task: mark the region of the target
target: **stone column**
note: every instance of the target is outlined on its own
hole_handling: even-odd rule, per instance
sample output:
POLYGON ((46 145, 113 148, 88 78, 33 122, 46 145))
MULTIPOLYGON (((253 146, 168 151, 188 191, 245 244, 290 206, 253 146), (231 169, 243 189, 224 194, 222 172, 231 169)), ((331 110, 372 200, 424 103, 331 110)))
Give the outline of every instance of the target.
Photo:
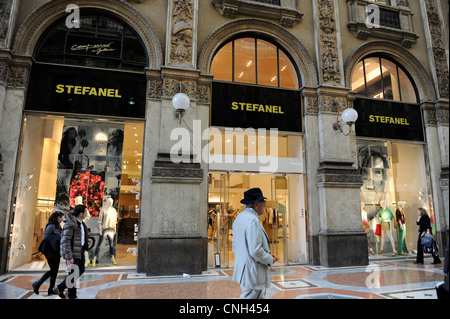
POLYGON ((441 0, 421 0, 420 3, 422 16, 424 23, 425 39, 427 46, 428 60, 430 65, 430 69, 436 94, 436 101, 427 101, 422 103, 422 109, 424 113, 425 130, 427 138, 428 156, 430 163, 430 170, 432 187, 434 191, 433 203, 436 220, 437 238, 440 239, 439 243, 441 247, 445 247, 448 239, 447 232, 449 227, 449 154, 449 60, 448 35, 445 28, 441 0))
POLYGON ((192 145, 205 145, 198 134, 208 127, 209 108, 207 104, 211 83, 211 79, 200 76, 200 72, 196 70, 197 46, 197 26, 198 0, 170 0, 168 4, 165 63, 159 74, 148 71, 149 87, 147 106, 146 141, 144 149, 145 169, 143 180, 143 197, 140 232, 139 265, 139 270, 151 275, 198 274, 207 268, 207 206, 208 168, 196 155, 192 145), (172 98, 177 93, 186 93, 192 102, 183 117, 180 125, 172 104, 172 98), (178 162, 172 158, 179 159, 176 144, 181 141, 189 148, 189 153, 178 162))
MULTIPOLYGON (((0 205, 0 260, 5 261, 7 260, 6 256, 8 249, 9 230, 12 205, 11 200, 14 199, 14 184, 17 158, 19 149, 18 148, 23 118, 22 120, 23 112, 22 111, 25 99, 26 91, 25 85, 28 81, 29 74, 32 62, 30 57, 14 56, 8 53, 2 51, 0 57, 0 86, 4 91, 2 116, 0 120, 0 167, 2 171, 0 171, 0 205)), ((5 264, 1 264, 0 273, 6 272, 4 268, 5 264)))
MULTIPOLYGON (((368 265, 367 238, 361 226, 360 189, 362 185, 362 178, 356 168, 356 140, 354 130, 347 136, 340 132, 333 129, 333 125, 340 117, 341 112, 347 108, 352 108, 354 98, 349 89, 344 86, 344 79, 339 25, 337 11, 338 7, 335 0, 314 0, 314 7, 316 46, 316 55, 319 78, 319 86, 317 90, 317 107, 318 137, 319 151, 316 159, 319 163, 317 173, 309 178, 315 177, 315 181, 318 192, 318 200, 320 220, 320 227, 318 235, 319 256, 320 264, 333 267, 338 266, 368 265)), ((348 134, 349 126, 343 124, 344 133, 348 134)), ((310 188, 310 192, 316 191, 310 188)))

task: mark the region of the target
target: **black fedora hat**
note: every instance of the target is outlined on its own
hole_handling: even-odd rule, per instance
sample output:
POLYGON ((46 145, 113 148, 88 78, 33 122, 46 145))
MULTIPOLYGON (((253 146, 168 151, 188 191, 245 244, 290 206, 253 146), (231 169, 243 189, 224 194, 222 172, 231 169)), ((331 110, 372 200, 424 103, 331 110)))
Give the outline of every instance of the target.
POLYGON ((253 188, 244 192, 244 200, 243 198, 240 202, 243 204, 250 204, 254 202, 261 201, 266 199, 268 198, 264 197, 262 192, 260 188, 253 188))

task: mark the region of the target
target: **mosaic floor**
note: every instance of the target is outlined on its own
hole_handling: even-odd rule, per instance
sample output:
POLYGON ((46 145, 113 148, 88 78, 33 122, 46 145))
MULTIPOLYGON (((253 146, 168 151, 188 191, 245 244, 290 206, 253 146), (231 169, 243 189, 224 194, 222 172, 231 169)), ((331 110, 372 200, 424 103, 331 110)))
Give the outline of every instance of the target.
MULTIPOLYGON (((266 291, 266 298, 275 299, 436 299, 436 293, 434 287, 445 278, 442 271, 443 264, 437 265, 431 265, 431 260, 427 259, 424 265, 414 265, 414 259, 382 261, 371 262, 368 267, 356 267, 328 268, 320 266, 296 266, 274 267, 272 273, 272 287, 266 291)), ((231 280, 233 269, 211 269, 200 275, 149 277, 131 270, 107 271, 89 268, 80 279, 80 288, 77 295, 81 299, 222 299, 239 298, 241 291, 239 285, 231 280)), ((33 294, 31 284, 41 276, 42 272, 16 273, 12 272, 0 277, 0 299, 60 299, 55 296, 47 296, 48 281, 41 286, 39 295, 33 294)), ((57 283, 64 277, 61 271, 57 283)))

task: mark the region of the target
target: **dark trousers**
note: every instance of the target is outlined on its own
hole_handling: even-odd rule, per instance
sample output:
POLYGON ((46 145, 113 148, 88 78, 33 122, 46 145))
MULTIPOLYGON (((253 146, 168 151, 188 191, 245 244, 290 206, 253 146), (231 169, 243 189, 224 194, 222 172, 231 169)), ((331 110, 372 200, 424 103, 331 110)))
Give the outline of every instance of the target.
POLYGON ((69 279, 71 288, 68 288, 68 297, 69 299, 73 299, 77 298, 77 288, 75 288, 75 279, 79 279, 84 272, 85 270, 85 263, 84 250, 82 253, 82 258, 80 259, 74 259, 74 265, 78 266, 79 272, 79 277, 77 278, 69 278, 70 275, 73 274, 74 270, 72 269, 68 276, 61 282, 58 286, 59 291, 63 292, 67 287, 67 285, 66 280, 69 279))
POLYGON ((49 277, 50 279, 50 283, 48 291, 53 293, 52 290, 55 285, 58 271, 59 270, 60 258, 52 258, 48 259, 47 257, 47 262, 50 268, 50 270, 45 273, 38 281, 40 287, 49 277))
MULTIPOLYGON (((416 263, 424 263, 424 254, 423 247, 421 244, 422 233, 420 233, 418 237, 417 248, 417 252, 416 263)), ((433 256, 433 262, 435 263, 439 263, 440 261, 440 260, 439 256, 433 253, 430 254, 433 256)))

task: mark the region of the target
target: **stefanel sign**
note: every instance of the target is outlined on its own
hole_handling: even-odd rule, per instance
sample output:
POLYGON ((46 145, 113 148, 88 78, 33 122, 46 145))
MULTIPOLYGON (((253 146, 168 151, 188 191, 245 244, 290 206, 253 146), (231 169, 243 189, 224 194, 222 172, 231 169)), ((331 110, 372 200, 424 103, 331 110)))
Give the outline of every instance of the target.
POLYGON ((220 82, 213 82, 212 91, 211 125, 216 126, 250 128, 276 128, 280 131, 284 131, 303 132, 301 100, 299 91, 255 86, 220 82))
POLYGON ((358 119, 355 127, 357 136, 372 137, 388 139, 395 139, 419 141, 424 141, 424 136, 420 105, 395 102, 391 101, 357 98, 354 102, 354 108, 358 113, 358 119))
POLYGON ((76 67, 40 64, 36 63, 32 67, 25 108, 27 110, 31 110, 61 113, 70 113, 139 118, 145 118, 145 103, 146 81, 145 74, 97 69, 89 69, 76 67))

